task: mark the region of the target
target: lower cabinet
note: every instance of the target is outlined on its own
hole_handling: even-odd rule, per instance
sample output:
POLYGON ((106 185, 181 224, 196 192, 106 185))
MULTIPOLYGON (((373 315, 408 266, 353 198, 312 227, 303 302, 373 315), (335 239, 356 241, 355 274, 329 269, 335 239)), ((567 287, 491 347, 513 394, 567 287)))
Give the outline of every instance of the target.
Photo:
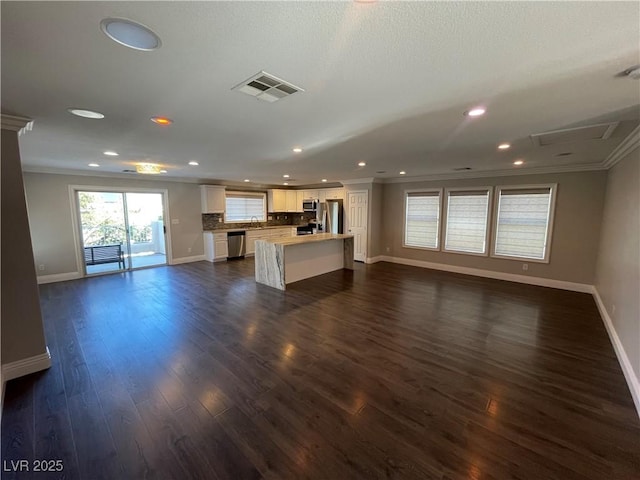
POLYGON ((255 244, 256 240, 261 240, 277 238, 286 238, 297 235, 297 227, 288 227, 254 230, 246 230, 246 255, 255 255, 255 244))
POLYGON ((228 253, 227 233, 220 233, 204 232, 204 240, 205 260, 212 262, 226 260, 228 253))

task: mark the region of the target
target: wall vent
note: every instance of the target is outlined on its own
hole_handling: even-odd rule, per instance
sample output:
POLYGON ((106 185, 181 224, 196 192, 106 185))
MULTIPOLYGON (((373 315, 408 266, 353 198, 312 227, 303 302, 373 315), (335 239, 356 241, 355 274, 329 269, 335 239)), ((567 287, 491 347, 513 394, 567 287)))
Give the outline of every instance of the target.
POLYGON ((607 123, 567 129, 552 131, 529 135, 534 146, 546 146, 592 140, 604 140, 610 137, 617 126, 618 122, 607 123))
POLYGON ((297 92, 304 92, 303 89, 272 75, 262 71, 257 74, 242 82, 231 89, 244 93, 260 100, 272 103, 293 94, 297 92))

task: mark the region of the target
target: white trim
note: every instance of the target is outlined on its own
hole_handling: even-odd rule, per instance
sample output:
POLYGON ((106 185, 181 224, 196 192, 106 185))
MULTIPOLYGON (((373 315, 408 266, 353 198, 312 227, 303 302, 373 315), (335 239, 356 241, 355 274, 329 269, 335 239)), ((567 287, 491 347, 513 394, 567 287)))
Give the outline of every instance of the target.
POLYGON ((640 417, 640 380, 634 373, 631 363, 621 342, 613 323, 595 286, 592 291, 597 306, 621 367, 627 383, 639 417, 640 417))
POLYGON ((365 258, 365 262, 364 263, 368 264, 372 264, 377 263, 384 260, 384 256, 380 255, 378 256, 365 258))
POLYGON ((10 115, 2 114, 0 118, 1 129, 6 130, 14 131, 18 132, 18 135, 21 135, 26 132, 31 131, 33 126, 33 122, 30 118, 10 115))
POLYGON ((37 284, 45 284, 72 280, 79 279, 83 277, 81 273, 76 271, 77 272, 69 272, 57 274, 53 274, 47 275, 37 276, 37 284))
POLYGON ((614 149, 604 161, 602 165, 607 169, 611 168, 635 148, 640 147, 640 124, 614 149))
POLYGON ((3 381, 6 382, 13 379, 47 369, 51 366, 51 356, 48 347, 46 347, 46 352, 41 354, 16 361, 3 365, 2 366, 3 381))
POLYGON ((382 256, 382 261, 431 269, 482 277, 540 286, 560 289, 585 293, 592 293, 592 285, 531 276, 492 271, 467 267, 456 266, 445 264, 388 256, 382 256))
POLYGON ((196 256, 183 257, 172 259, 169 264, 170 265, 175 265, 196 262, 200 261, 204 261, 206 260, 205 255, 198 255, 196 256))
POLYGON ((381 180, 374 177, 369 177, 367 178, 354 179, 344 180, 339 180, 339 181, 343 186, 345 185, 366 184, 377 183, 381 180))

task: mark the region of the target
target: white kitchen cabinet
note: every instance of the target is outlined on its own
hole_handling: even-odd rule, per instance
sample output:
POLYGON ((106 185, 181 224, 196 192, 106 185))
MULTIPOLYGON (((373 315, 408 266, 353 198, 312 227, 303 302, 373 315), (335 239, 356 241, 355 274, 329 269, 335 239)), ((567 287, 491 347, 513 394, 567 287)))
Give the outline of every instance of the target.
POLYGON ((225 194, 225 186, 204 185, 200 185, 201 193, 201 209, 202 213, 224 213, 226 201, 225 194))
POLYGON ((289 212, 297 212, 302 211, 298 208, 297 201, 297 192, 293 190, 287 190, 286 193, 286 211, 289 212))
POLYGON ((287 212, 287 199, 286 190, 278 189, 271 189, 267 191, 268 213, 283 212, 287 212))
POLYGON ((281 228, 273 228, 253 230, 246 230, 246 250, 245 255, 251 255, 255 254, 255 242, 258 240, 265 240, 277 238, 285 238, 297 235, 297 227, 286 226, 281 228))
POLYGON ((326 189, 321 189, 317 191, 317 197, 316 197, 320 203, 325 202, 326 198, 326 189))
POLYGON ((325 189, 325 198, 326 200, 333 199, 344 199, 344 189, 342 188, 332 188, 328 189, 325 189))
POLYGON ((296 193, 296 204, 297 208, 296 212, 302 212, 304 211, 303 206, 303 202, 306 197, 304 195, 304 191, 302 190, 297 190, 296 193))
POLYGON ((222 233, 204 232, 205 260, 212 262, 221 261, 226 259, 228 255, 227 233, 222 233))
POLYGON ((304 199, 318 199, 318 190, 305 190, 303 191, 304 199))

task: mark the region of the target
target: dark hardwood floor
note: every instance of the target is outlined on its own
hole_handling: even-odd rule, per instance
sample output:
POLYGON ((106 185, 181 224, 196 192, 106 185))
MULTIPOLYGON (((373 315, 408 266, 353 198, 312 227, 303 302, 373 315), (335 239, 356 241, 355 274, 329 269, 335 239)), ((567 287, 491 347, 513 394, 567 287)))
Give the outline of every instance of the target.
POLYGON ((640 479, 640 424, 622 373, 591 295, 583 294, 389 264, 357 265, 355 272, 341 271, 297 283, 282 292, 254 283, 252 259, 211 265, 205 262, 152 269, 41 286, 41 301, 53 368, 8 383, 2 422, 3 478, 134 479, 377 479, 640 479), (12 472, 10 461, 48 459, 63 461, 63 473, 12 472))

